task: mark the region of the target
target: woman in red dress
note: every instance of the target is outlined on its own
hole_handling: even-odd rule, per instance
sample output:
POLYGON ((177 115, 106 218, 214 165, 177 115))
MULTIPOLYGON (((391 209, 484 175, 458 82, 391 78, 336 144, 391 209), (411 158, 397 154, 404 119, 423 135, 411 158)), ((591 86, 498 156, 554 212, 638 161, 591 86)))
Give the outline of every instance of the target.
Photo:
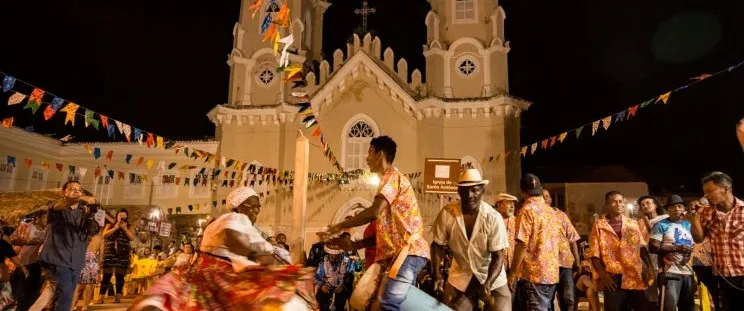
POLYGON ((175 268, 161 279, 133 304, 130 310, 305 310, 313 310, 318 307, 314 297, 313 268, 306 268, 300 265, 291 265, 288 252, 284 249, 275 247, 264 239, 260 230, 254 226, 256 219, 261 207, 259 197, 252 188, 243 187, 234 190, 227 196, 227 205, 232 208, 232 212, 224 214, 208 225, 204 232, 199 257, 194 264, 175 268))

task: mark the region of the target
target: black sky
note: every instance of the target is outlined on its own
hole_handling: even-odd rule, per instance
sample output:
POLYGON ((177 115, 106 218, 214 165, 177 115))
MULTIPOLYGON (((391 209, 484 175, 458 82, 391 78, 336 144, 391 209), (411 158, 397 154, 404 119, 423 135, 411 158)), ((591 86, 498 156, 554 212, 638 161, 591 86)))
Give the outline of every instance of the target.
MULTIPOLYGON (((214 135, 214 129, 204 114, 227 97, 229 70, 226 61, 232 42, 232 29, 240 10, 239 0, 201 1, 84 0, 54 1, 27 0, 3 2, 0 19, 4 29, 0 43, 0 70, 103 114, 169 138, 201 138, 214 135)), ((506 13, 506 35, 512 46, 509 55, 510 92, 534 103, 522 120, 522 144, 541 140, 627 108, 689 82, 691 77, 714 72, 744 60, 744 3, 737 1, 544 1, 501 0, 506 13)), ((699 176, 708 170, 722 170, 732 174, 736 180, 744 180, 744 157, 734 135, 734 123, 744 115, 744 67, 674 94, 667 105, 640 110, 637 117, 592 136, 589 128, 579 140, 568 138, 565 144, 548 151, 541 151, 523 161, 524 170, 538 170, 544 167, 567 167, 623 164, 650 183, 655 191, 676 190, 683 185, 697 192, 699 176)), ((422 44, 425 40, 424 17, 430 8, 426 0, 395 1, 368 1, 378 11, 370 17, 370 26, 381 38, 384 47, 391 46, 398 57, 406 57, 410 68, 423 68, 422 44)), ((362 1, 335 1, 325 15, 324 50, 326 55, 343 46, 360 19, 352 12, 362 1)), ((62 136, 72 130, 58 126, 64 118, 43 123, 38 116, 19 119, 16 125, 62 136)), ((92 140, 105 138, 104 132, 76 131, 77 139, 92 140)), ((0 104, 0 115, 20 115, 21 106, 7 107, 0 104)), ((1 94, 0 101, 5 102, 8 94, 1 94)))

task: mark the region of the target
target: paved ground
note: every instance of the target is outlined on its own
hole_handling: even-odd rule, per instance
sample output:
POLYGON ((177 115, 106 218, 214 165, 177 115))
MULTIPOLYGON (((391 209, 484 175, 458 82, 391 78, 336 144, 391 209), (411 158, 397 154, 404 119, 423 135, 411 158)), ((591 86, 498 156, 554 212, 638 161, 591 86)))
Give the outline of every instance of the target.
MULTIPOLYGON (((117 304, 113 304, 111 298, 107 299, 104 304, 94 304, 88 307, 89 311, 101 310, 112 311, 123 311, 127 310, 136 297, 133 296, 129 297, 122 298, 121 303, 117 304)), ((82 310, 82 302, 80 302, 76 310, 82 310)))

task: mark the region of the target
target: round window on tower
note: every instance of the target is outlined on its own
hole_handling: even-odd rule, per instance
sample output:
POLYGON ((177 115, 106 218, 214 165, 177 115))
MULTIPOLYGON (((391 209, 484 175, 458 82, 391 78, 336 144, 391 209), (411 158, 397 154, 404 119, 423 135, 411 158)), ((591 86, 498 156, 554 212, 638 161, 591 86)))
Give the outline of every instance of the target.
POLYGON ((457 71, 459 75, 465 78, 469 78, 473 76, 477 73, 478 69, 478 63, 475 57, 468 55, 466 55, 459 58, 455 63, 457 67, 457 71))
POLYGON ((276 77, 275 68, 268 63, 264 63, 257 68, 255 72, 255 77, 256 81, 259 85, 263 87, 267 87, 271 85, 274 81, 276 77))

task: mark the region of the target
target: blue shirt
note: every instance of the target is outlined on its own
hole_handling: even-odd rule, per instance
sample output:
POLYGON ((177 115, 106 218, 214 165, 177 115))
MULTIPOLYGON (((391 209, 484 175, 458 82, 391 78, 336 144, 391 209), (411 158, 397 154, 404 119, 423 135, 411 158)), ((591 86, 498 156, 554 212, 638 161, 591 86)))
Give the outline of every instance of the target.
POLYGON ((317 286, 327 285, 332 289, 345 284, 349 276, 352 276, 354 272, 359 270, 360 266, 360 262, 350 259, 345 253, 340 260, 334 262, 330 258, 330 256, 326 255, 316 271, 315 279, 317 286))
POLYGON ((73 209, 69 208, 61 211, 56 211, 51 207, 48 213, 48 220, 46 237, 38 258, 38 261, 49 264, 70 268, 74 270, 80 270, 84 264, 88 240, 87 234, 83 232, 83 224, 85 223, 86 217, 82 208, 73 209))
MULTIPOLYGON (((667 218, 658 222, 652 229, 650 239, 661 242, 661 246, 670 245, 681 245, 693 247, 693 239, 691 233, 691 223, 685 220, 681 220, 674 222, 667 218)), ((693 274, 690 258, 691 254, 687 253, 674 252, 664 253, 662 258, 664 266, 665 272, 670 273, 690 275, 693 274)))

